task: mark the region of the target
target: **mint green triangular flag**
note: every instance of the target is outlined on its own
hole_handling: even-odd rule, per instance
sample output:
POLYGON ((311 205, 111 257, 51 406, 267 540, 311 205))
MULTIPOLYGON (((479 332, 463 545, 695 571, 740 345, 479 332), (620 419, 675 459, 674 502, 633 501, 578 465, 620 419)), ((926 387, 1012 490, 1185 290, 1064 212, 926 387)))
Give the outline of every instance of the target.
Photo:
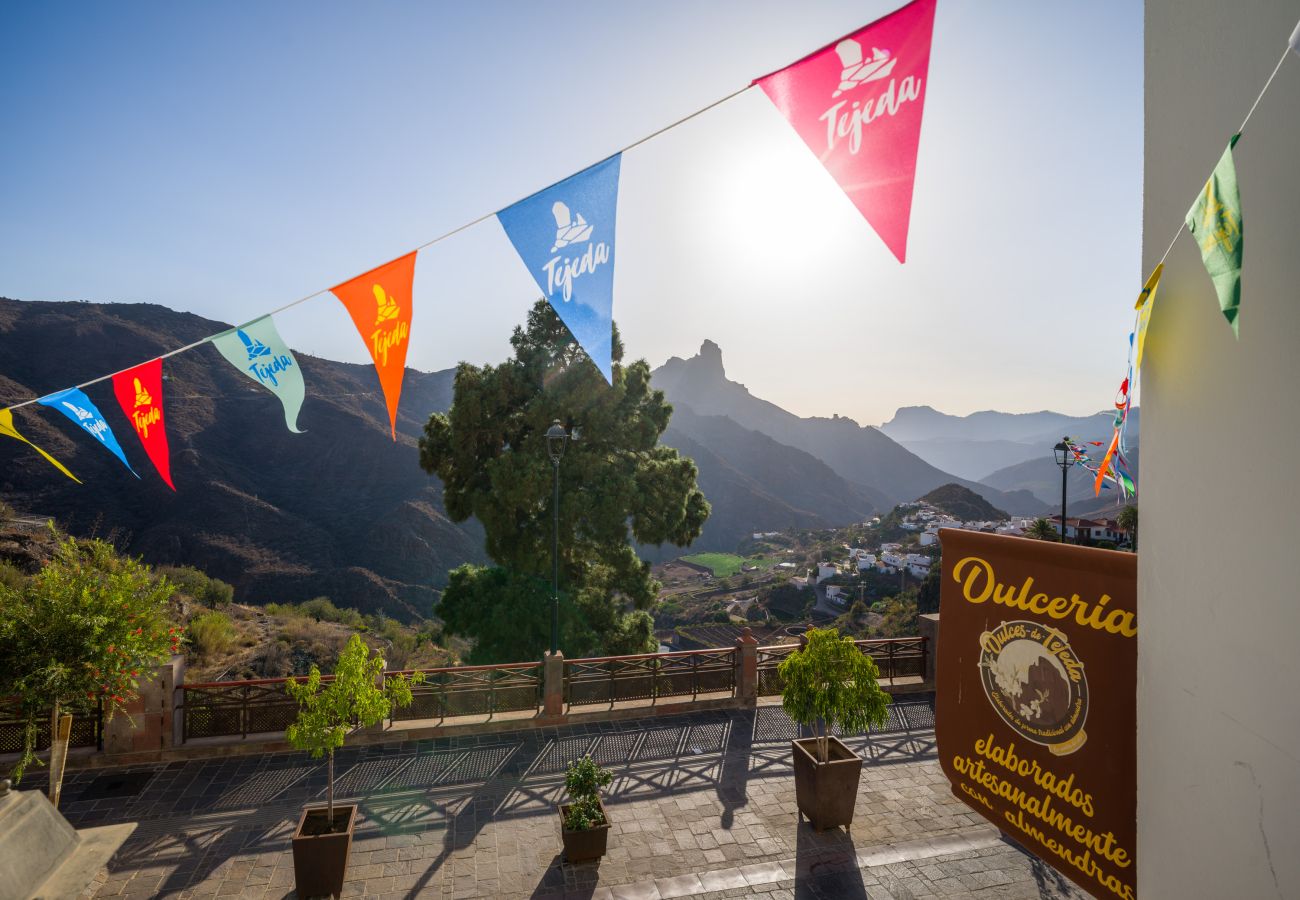
POLYGON ((1232 138, 1201 193, 1187 214, 1186 224, 1200 248, 1204 265, 1214 284, 1223 314, 1237 337, 1239 325, 1240 283, 1243 255, 1243 226, 1241 206, 1232 151, 1241 134, 1236 134, 1232 138))
POLYGON ((212 343, 229 362, 251 379, 274 393, 282 402, 286 425, 291 432, 302 433, 297 426, 297 418, 305 396, 304 380, 296 359, 279 334, 270 316, 264 316, 240 328, 232 329, 212 338, 212 343))

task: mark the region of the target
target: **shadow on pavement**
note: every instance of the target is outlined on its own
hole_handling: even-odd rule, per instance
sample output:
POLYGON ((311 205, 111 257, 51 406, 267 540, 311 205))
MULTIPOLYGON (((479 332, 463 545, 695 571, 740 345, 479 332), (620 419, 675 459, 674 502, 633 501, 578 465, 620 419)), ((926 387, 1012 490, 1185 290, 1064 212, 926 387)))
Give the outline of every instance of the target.
POLYGON ((851 841, 836 841, 836 836, 847 838, 847 834, 836 829, 834 835, 829 831, 819 836, 807 822, 799 821, 796 833, 796 873, 794 893, 796 900, 865 900, 868 896, 862 880, 851 841), (847 849, 827 853, 826 846, 828 840, 848 844, 847 849))

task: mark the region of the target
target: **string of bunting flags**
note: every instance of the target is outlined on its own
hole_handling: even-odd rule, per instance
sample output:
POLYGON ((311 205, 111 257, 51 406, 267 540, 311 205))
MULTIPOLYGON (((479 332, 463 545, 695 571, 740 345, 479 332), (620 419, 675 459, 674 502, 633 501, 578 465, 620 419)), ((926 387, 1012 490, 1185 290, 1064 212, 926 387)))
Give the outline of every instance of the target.
MULTIPOLYGON (((242 324, 135 365, 67 388, 0 408, 0 434, 24 442, 74 482, 73 472, 18 432, 12 411, 34 404, 55 409, 96 440, 138 478, 109 422, 84 389, 105 380, 159 476, 173 491, 164 407, 162 360, 211 343, 232 366, 280 399, 287 429, 296 434, 306 388, 298 362, 276 328, 274 315, 328 293, 343 304, 372 358, 387 407, 393 440, 412 325, 414 272, 419 252, 495 216, 536 285, 605 379, 611 384, 615 243, 621 163, 624 153, 756 87, 763 91, 898 260, 904 264, 937 0, 914 0, 890 14, 638 140, 593 165, 512 204, 447 231, 408 252, 329 289, 315 291, 242 324)), ((1112 437, 1097 461, 1088 447, 1100 448, 1105 442, 1069 441, 1075 461, 1094 474, 1095 494, 1115 487, 1124 499, 1137 492, 1136 478, 1129 465, 1126 426, 1144 355, 1145 342, 1165 262, 1184 227, 1196 239, 1226 320, 1239 335, 1244 226, 1232 150, 1290 52, 1300 53, 1300 23, 1276 66, 1137 297, 1125 375, 1116 394, 1112 437)))
POLYGON ((1123 500, 1136 493, 1136 479, 1129 464, 1126 437, 1127 421, 1139 378, 1147 334, 1166 260, 1184 229, 1196 240, 1206 270, 1215 288, 1221 312, 1232 329, 1234 337, 1239 338, 1241 287, 1244 241, 1244 225, 1233 152, 1248 123, 1287 58, 1293 53, 1300 54, 1300 22, 1296 25, 1278 61, 1236 132, 1230 137, 1222 155, 1141 289, 1136 300, 1134 326, 1128 336, 1128 364, 1114 402, 1115 413, 1113 436, 1099 463, 1094 464, 1085 447, 1095 442, 1069 441, 1075 461, 1094 473, 1094 495, 1098 497, 1103 489, 1117 488, 1123 500))
POLYGON ((904 263, 936 0, 914 1, 845 37, 698 110, 549 187, 434 238, 411 251, 327 290, 313 292, 241 325, 122 370, 43 396, 0 408, 0 433, 28 444, 70 479, 81 482, 64 466, 17 431, 12 411, 34 403, 58 410, 97 440, 138 478, 107 420, 83 389, 110 380, 115 399, 161 479, 173 490, 164 408, 163 360, 211 342, 231 365, 281 400, 287 429, 295 433, 306 390, 299 364, 275 327, 274 315, 328 292, 343 304, 372 358, 387 407, 393 440, 411 331, 415 264, 420 251, 494 216, 545 297, 607 382, 612 383, 612 337, 616 221, 622 156, 625 152, 757 86, 768 96, 899 261, 904 263))

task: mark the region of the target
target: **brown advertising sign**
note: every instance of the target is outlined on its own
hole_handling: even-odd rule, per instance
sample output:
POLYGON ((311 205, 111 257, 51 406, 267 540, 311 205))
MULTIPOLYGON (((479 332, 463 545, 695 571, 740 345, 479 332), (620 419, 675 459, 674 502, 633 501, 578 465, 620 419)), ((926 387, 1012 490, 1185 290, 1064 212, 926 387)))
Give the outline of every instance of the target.
POLYGON ((953 529, 940 530, 943 566, 936 692, 936 734, 941 765, 957 797, 1039 857, 1097 897, 1136 897, 1136 667, 1137 659, 1136 556, 1132 554, 953 529))

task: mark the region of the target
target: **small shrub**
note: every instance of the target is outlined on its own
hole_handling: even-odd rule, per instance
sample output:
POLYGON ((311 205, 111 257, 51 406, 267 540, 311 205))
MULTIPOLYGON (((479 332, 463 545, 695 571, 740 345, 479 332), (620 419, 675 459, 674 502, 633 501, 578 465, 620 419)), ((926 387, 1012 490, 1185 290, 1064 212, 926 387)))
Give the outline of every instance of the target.
POLYGON ((160 567, 157 572, 165 577, 175 586, 178 591, 191 597, 196 601, 213 610, 227 606, 233 601, 233 586, 219 579, 212 578, 200 570, 187 566, 160 567))
POLYGON ((26 581, 27 577, 18 567, 7 561, 0 561, 0 586, 14 591, 18 591, 26 581))
POLYGON ((285 643, 277 641, 264 644, 257 653, 251 665, 259 678, 275 678, 293 674, 292 658, 288 648, 285 643))
POLYGON ((190 621, 187 631, 190 643, 200 655, 209 656, 227 652, 234 644, 237 634, 228 616, 223 613, 214 611, 199 615, 190 621))
POLYGON ((571 802, 565 817, 564 826, 568 831, 583 831, 606 824, 599 805, 599 790, 612 782, 612 774, 595 763, 588 755, 570 764, 565 774, 565 783, 571 802))
POLYGON ((9 522, 16 518, 17 513, 11 505, 0 499, 0 524, 4 524, 9 522))
POLYGON ((320 596, 301 603, 298 607, 301 614, 311 618, 318 622, 332 622, 363 630, 366 626, 365 618, 355 609, 349 607, 339 608, 328 597, 320 596))
POLYGON ((302 612, 298 607, 291 603, 286 603, 282 604, 273 602, 265 604, 264 610, 268 615, 272 615, 286 617, 292 617, 301 616, 302 612))

